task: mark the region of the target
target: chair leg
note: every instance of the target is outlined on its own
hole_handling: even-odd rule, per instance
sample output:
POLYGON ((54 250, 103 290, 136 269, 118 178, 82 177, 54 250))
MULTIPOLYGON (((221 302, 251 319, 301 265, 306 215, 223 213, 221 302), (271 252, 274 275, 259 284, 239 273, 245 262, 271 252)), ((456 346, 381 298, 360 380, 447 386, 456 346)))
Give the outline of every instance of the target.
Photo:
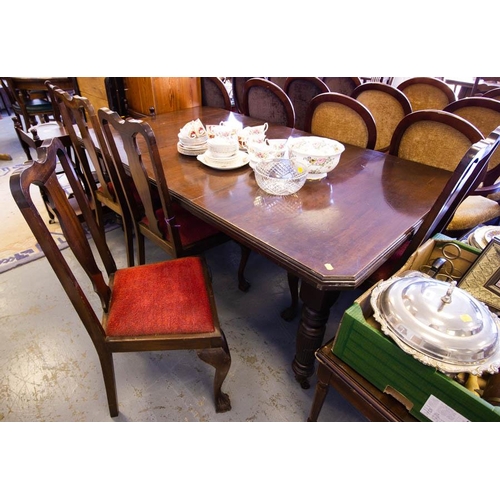
POLYGON ((218 348, 210 348, 201 350, 197 352, 200 359, 216 369, 213 386, 216 412, 221 413, 228 412, 231 408, 231 404, 229 396, 226 393, 222 392, 222 385, 230 368, 231 362, 231 357, 224 334, 221 332, 223 342, 223 346, 218 348))
POLYGON ((281 312, 281 317, 286 321, 292 321, 297 315, 299 307, 299 278, 288 272, 288 282, 291 298, 291 305, 287 308, 281 312))
POLYGON ((115 417, 119 415, 115 376, 112 353, 107 351, 101 352, 97 351, 99 356, 107 397, 110 416, 115 417))
POLYGON ((251 252, 249 248, 241 244, 240 243, 241 253, 241 258, 238 271, 238 287, 242 292, 247 292, 250 287, 250 283, 245 279, 244 272, 251 252))
POLYGON ((135 230, 136 228, 135 233, 137 242, 138 250, 138 264, 141 265, 145 264, 145 241, 144 236, 140 231, 136 225, 135 230))
POLYGON ((133 233, 132 224, 130 218, 126 216, 122 216, 122 222, 126 246, 127 264, 128 267, 134 267, 134 254, 133 233))

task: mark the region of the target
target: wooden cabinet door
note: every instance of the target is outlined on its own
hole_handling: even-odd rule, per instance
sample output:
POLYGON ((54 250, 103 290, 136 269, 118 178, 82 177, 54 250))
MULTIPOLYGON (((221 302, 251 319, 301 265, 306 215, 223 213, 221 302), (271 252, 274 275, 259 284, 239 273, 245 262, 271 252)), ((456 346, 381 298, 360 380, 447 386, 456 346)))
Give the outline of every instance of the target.
POLYGON ((129 111, 145 115, 150 115, 152 107, 157 114, 189 108, 201 105, 201 89, 198 77, 125 77, 125 85, 129 111))

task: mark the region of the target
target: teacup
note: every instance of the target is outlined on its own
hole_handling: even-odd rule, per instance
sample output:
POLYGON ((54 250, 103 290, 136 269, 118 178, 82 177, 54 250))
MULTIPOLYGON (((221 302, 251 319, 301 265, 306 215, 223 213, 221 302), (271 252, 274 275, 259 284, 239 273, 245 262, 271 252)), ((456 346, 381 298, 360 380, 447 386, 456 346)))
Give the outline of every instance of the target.
POLYGON ((238 140, 242 149, 247 149, 248 145, 248 142, 257 142, 261 143, 265 142, 266 138, 265 133, 259 133, 253 132, 249 133, 248 128, 250 127, 245 127, 238 135, 238 140))
POLYGON ((216 159, 229 158, 235 155, 238 151, 238 141, 233 138, 219 137, 215 137, 207 140, 207 152, 209 156, 216 159))
POLYGON ((230 130, 232 135, 237 136, 241 131, 243 127, 242 123, 234 120, 230 120, 226 121, 221 121, 219 125, 225 127, 230 130))
POLYGON ((247 144, 247 150, 250 156, 250 160, 253 162, 257 162, 270 160, 278 157, 281 152, 277 151, 264 141, 257 141, 250 139, 247 144))
POLYGON ((276 157, 284 157, 287 150, 288 143, 288 139, 266 139, 266 142, 271 149, 275 152, 276 157))
POLYGON ((181 130, 180 128, 179 136, 188 139, 195 139, 206 136, 206 130, 202 123, 200 119, 196 119, 187 123, 181 130))
POLYGON ((235 135, 233 129, 224 125, 206 125, 207 134, 209 139, 212 139, 216 137, 229 138, 235 135))

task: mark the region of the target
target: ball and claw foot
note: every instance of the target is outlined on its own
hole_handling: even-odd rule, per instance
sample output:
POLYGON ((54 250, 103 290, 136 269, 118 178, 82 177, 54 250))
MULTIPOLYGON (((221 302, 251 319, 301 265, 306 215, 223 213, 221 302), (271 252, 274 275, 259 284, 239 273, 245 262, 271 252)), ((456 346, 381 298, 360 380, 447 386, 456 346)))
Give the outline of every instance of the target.
POLYGON ((243 292, 247 292, 251 286, 249 282, 244 279, 240 279, 238 285, 239 290, 243 292))
POLYGON ((229 396, 225 393, 221 392, 216 399, 216 413, 223 413, 231 410, 231 404, 229 396))
POLYGON ((292 306, 291 306, 281 311, 280 315, 285 321, 290 322, 297 316, 297 308, 292 306))

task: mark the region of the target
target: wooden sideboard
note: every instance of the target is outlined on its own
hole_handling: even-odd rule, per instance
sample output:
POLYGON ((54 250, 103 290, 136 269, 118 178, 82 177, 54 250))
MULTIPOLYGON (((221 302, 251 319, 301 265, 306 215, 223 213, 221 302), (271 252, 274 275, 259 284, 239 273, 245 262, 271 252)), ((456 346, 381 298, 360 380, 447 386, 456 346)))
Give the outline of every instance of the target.
MULTIPOLYGON (((201 105, 201 90, 199 77, 124 77, 125 92, 129 114, 150 116, 152 107, 157 114, 195 107, 201 105)), ((96 109, 103 107, 109 107, 105 83, 105 77, 77 77, 78 83, 81 95, 87 97, 96 109)))
POLYGON ((124 77, 129 112, 145 115, 150 115, 153 107, 156 114, 160 114, 199 106, 201 105, 201 90, 199 77, 124 77))
POLYGON ((105 77, 77 77, 78 87, 81 95, 89 99, 96 110, 102 107, 109 107, 108 102, 105 85, 105 77))

